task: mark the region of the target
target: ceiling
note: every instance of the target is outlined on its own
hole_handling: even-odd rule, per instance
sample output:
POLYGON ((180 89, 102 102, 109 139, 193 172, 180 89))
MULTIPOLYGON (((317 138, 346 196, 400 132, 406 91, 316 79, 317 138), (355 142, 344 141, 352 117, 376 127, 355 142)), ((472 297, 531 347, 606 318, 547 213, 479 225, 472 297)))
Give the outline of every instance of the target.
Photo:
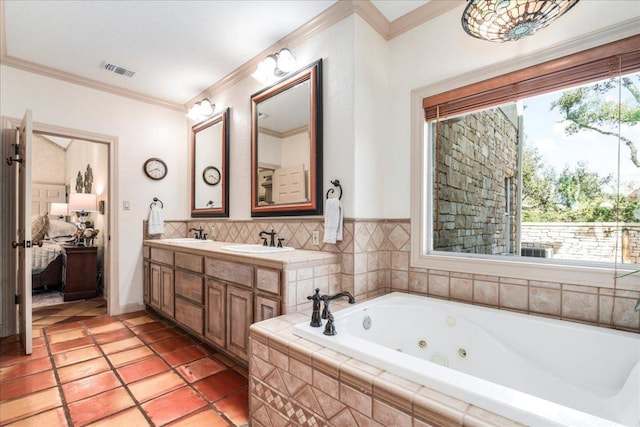
MULTIPOLYGON (((7 0, 2 2, 4 23, 3 58, 30 64, 51 72, 80 78, 144 95, 175 105, 184 104, 298 28, 335 4, 337 0, 246 0, 242 1, 224 0, 132 0, 78 1, 56 0, 45 1, 25 0, 7 0), (136 72, 133 77, 126 77, 103 69, 105 61, 136 72)), ((371 0, 372 4, 391 22, 430 1, 428 0, 371 0)))

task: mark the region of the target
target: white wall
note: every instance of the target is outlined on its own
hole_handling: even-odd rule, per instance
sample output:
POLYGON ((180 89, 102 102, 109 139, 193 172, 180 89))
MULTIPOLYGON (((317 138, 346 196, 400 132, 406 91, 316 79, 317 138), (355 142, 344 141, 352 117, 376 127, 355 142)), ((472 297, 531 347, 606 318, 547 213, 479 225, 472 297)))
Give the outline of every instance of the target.
POLYGON ((180 189, 188 189, 188 127, 183 113, 155 106, 5 66, 0 66, 0 110, 4 116, 21 118, 27 108, 33 111, 33 120, 37 122, 118 137, 118 165, 118 200, 113 200, 113 213, 118 216, 119 230, 118 236, 112 236, 113 244, 117 246, 119 257, 112 261, 117 264, 118 278, 111 286, 119 286, 120 306, 142 303, 142 220, 147 216, 152 197, 157 196, 164 202, 166 219, 183 219, 189 216, 189 192, 180 189), (168 164, 168 175, 164 180, 157 182, 146 178, 142 170, 142 165, 148 157, 160 157, 168 164), (131 210, 124 211, 121 204, 126 200, 131 202, 131 210))
MULTIPOLYGON (((410 169, 411 91, 459 76, 458 87, 490 77, 512 71, 501 67, 499 63, 516 58, 522 58, 522 68, 527 67, 532 54, 548 52, 556 46, 572 41, 578 43, 584 41, 585 36, 601 29, 613 26, 640 16, 640 2, 621 0, 594 0, 579 2, 573 9, 546 28, 534 35, 516 42, 492 43, 470 37, 461 29, 460 20, 465 4, 389 41, 389 54, 387 59, 389 67, 389 102, 388 109, 389 125, 386 148, 387 169, 386 182, 387 207, 386 218, 405 218, 410 216, 410 169)), ((578 47, 574 52, 611 41, 597 38, 591 46, 578 47)), ((640 32, 640 25, 636 25, 637 32, 640 32)))

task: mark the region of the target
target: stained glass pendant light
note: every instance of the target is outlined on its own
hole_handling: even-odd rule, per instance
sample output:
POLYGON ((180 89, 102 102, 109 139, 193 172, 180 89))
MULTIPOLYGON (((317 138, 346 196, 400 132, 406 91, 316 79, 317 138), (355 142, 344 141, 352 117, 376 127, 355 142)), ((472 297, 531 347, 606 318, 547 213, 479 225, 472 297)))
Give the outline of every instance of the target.
POLYGON ((481 39, 496 42, 502 42, 516 40, 532 34, 548 25, 552 21, 565 13, 575 5, 579 0, 469 0, 462 17, 462 26, 469 35, 481 39))

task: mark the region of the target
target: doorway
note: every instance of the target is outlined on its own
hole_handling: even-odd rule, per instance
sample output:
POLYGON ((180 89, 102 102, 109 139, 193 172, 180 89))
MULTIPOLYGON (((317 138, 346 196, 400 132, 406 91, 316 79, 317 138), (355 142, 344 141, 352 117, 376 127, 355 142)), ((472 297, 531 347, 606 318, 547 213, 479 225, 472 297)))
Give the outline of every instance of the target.
MULTIPOLYGON (((49 139, 60 138, 71 141, 81 141, 89 147, 101 147, 102 150, 87 162, 87 157, 75 156, 76 160, 80 158, 83 163, 75 163, 73 168, 80 169, 78 164, 82 164, 83 181, 87 165, 90 165, 93 175, 91 192, 95 191, 99 195, 96 212, 92 213, 93 217, 91 225, 95 227, 99 223, 101 239, 98 243, 100 247, 100 264, 95 268, 101 272, 96 275, 96 280, 103 285, 103 292, 107 307, 106 314, 115 314, 119 313, 117 279, 117 269, 113 262, 117 257, 117 248, 110 236, 117 234, 117 219, 111 202, 117 199, 117 176, 115 172, 117 165, 117 138, 85 131, 44 124, 36 122, 33 125, 33 134, 49 139), (104 164, 102 175, 102 182, 98 182, 95 168, 99 167, 94 162, 98 157, 104 164)), ((15 310, 2 310, 2 335, 10 335, 16 333, 15 310)), ((12 301, 16 292, 14 280, 9 279, 1 294, 3 307, 11 307, 8 301, 12 301)), ((3 128, 16 129, 21 121, 5 117, 3 121, 3 128)), ((78 222, 74 212, 64 216, 69 221, 78 222)), ((69 188, 63 197, 67 198, 66 194, 74 192, 75 188, 69 188)), ((2 276, 11 278, 11 272, 5 272, 2 276)), ((52 168, 52 163, 48 162, 43 167, 52 168)), ((64 186, 71 186, 66 177, 64 186)), ((82 145, 78 142, 77 146, 82 145)))

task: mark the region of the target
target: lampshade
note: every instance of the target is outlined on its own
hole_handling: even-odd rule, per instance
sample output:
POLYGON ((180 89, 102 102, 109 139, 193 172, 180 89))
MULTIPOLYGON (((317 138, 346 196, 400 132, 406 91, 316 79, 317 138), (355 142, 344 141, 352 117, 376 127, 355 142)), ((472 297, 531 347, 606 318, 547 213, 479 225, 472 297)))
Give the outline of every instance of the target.
POLYGON ((207 98, 205 98, 191 106, 186 116, 197 122, 201 121, 210 116, 214 114, 215 108, 215 104, 211 103, 211 101, 207 98))
POLYGON ((540 29, 546 27, 553 20, 564 14, 580 0, 469 0, 462 17, 462 26, 469 35, 480 39, 497 42, 517 40, 521 38, 534 33, 540 29))
POLYGON ((68 205, 67 203, 57 203, 53 202, 55 203, 51 203, 49 215, 65 216, 69 214, 68 205))
POLYGON ((97 211, 97 197, 95 194, 87 193, 71 193, 69 196, 69 211, 74 211, 93 212, 97 211))

